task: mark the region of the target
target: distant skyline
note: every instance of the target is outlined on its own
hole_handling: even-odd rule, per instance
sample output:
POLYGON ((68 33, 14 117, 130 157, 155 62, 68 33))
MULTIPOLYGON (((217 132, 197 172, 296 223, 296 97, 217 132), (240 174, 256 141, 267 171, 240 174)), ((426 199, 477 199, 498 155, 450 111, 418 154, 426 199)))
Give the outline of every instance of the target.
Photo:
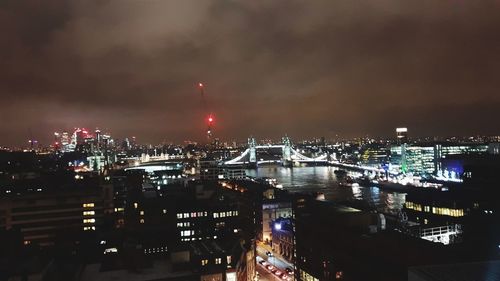
POLYGON ((208 106, 215 116, 214 137, 242 140, 250 136, 276 139, 286 134, 295 139, 318 137, 393 136, 395 127, 409 127, 409 136, 500 135, 500 80, 498 74, 500 67, 500 2, 491 0, 479 1, 430 1, 406 2, 391 0, 356 2, 348 1, 220 1, 216 0, 150 1, 119 0, 101 1, 46 0, 42 6, 38 1, 4 0, 0 5, 0 62, 0 145, 19 146, 25 144, 31 135, 43 143, 51 142, 53 132, 80 126, 92 129, 98 127, 121 139, 136 135, 140 143, 160 143, 164 141, 205 140, 205 109, 197 88, 198 81, 205 83, 208 106))

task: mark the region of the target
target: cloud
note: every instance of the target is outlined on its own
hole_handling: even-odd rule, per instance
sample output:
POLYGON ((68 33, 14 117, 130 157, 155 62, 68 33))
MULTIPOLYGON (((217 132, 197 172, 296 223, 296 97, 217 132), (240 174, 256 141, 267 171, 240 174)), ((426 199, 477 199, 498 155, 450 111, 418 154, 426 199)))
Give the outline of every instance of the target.
POLYGON ((33 0, 18 1, 8 0, 0 3, 0 58, 3 63, 0 73, 1 118, 15 122, 0 122, 0 129, 7 133, 0 143, 18 143, 26 140, 26 127, 34 127, 39 138, 49 140, 51 131, 59 127, 94 126, 105 127, 119 137, 135 134, 147 141, 203 139, 203 119, 208 110, 215 112, 217 119, 216 135, 226 138, 246 138, 249 134, 274 137, 287 133, 298 138, 333 134, 356 135, 392 133, 395 118, 416 126, 412 131, 427 135, 445 132, 460 134, 498 132, 499 126, 469 116, 500 117, 489 106, 500 102, 496 74, 500 66, 500 21, 497 1, 423 1, 412 3, 390 0, 355 3, 351 1, 164 1, 142 0, 79 1, 47 0, 43 5, 33 0), (195 86, 198 81, 206 83, 209 108, 205 109, 195 86), (451 126, 445 122, 422 122, 453 114, 461 127, 451 126))

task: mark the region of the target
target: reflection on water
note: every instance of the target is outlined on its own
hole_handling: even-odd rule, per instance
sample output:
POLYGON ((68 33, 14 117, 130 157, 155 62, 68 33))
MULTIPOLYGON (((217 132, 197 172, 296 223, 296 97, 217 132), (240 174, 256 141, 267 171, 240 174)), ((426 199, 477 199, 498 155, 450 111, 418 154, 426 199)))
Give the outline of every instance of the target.
POLYGON ((247 175, 255 177, 265 177, 276 178, 281 185, 287 190, 291 192, 312 191, 319 191, 325 194, 325 200, 338 201, 362 200, 370 206, 374 207, 381 211, 394 213, 399 211, 402 207, 405 201, 405 194, 396 192, 388 192, 381 190, 377 187, 371 187, 355 186, 351 187, 339 186, 336 176, 334 172, 337 168, 331 167, 301 167, 289 168, 277 166, 264 166, 257 169, 247 170, 247 175))

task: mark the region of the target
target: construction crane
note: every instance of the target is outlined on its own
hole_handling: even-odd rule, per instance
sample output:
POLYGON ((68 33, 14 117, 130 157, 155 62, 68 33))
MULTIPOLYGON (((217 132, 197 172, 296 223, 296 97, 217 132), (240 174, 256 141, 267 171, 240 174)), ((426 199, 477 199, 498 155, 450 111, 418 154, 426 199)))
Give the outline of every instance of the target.
POLYGON ((214 115, 209 111, 204 89, 205 87, 203 83, 199 82, 198 84, 198 88, 199 88, 203 104, 204 109, 203 110, 208 113, 208 114, 205 121, 206 121, 207 125, 207 139, 209 143, 212 139, 213 127, 215 120, 214 115))

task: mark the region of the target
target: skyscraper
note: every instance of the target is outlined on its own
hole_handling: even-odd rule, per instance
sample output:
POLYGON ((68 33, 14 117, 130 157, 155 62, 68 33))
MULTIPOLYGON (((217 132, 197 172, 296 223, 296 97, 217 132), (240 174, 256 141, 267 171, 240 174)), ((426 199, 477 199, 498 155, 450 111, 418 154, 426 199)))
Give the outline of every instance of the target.
POLYGON ((408 143, 408 129, 404 127, 400 127, 402 128, 396 128, 396 132, 397 140, 398 144, 408 143))

